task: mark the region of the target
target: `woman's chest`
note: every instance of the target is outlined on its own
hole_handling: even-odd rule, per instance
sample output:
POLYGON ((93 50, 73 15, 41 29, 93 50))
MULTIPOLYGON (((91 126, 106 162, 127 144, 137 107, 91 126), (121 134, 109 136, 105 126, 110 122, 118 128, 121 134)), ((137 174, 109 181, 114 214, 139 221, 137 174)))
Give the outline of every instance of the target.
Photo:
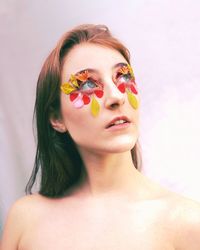
POLYGON ((161 214, 153 212, 146 207, 146 211, 142 208, 133 210, 121 207, 114 207, 111 209, 96 208, 80 209, 78 213, 77 210, 70 210, 70 213, 64 214, 56 212, 47 214, 39 221, 33 224, 29 231, 25 233, 22 239, 20 250, 47 250, 56 250, 72 249, 83 250, 103 250, 101 249, 116 250, 132 249, 139 250, 172 250, 173 236, 166 220, 161 214))

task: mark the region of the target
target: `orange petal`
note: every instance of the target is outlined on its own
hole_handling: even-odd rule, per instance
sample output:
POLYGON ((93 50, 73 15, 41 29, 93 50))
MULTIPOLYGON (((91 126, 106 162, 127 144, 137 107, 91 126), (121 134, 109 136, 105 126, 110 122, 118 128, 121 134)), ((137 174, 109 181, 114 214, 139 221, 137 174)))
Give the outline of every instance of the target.
POLYGON ((80 73, 76 75, 76 79, 83 82, 87 80, 88 78, 88 71, 87 70, 85 71, 80 73))
POLYGON ((125 65, 121 67, 119 71, 120 73, 125 74, 129 73, 129 71, 128 66, 125 66, 125 65))

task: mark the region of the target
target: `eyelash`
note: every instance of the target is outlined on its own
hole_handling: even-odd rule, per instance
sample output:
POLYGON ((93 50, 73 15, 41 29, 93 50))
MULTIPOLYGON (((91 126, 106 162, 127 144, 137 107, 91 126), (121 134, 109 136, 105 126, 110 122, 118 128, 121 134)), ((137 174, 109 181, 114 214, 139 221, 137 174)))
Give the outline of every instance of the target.
POLYGON ((98 81, 91 78, 89 78, 85 81, 80 83, 80 90, 85 91, 93 91, 93 89, 98 88, 100 84, 99 83, 98 81), (90 88, 90 87, 86 90, 82 90, 82 89, 87 82, 91 82, 95 85, 96 85, 94 88, 90 88))
MULTIPOLYGON (((79 84, 80 82, 80 90, 84 91, 85 92, 92 92, 94 89, 99 87, 103 85, 99 82, 100 81, 94 79, 91 77, 89 77, 86 81, 82 82, 80 80, 79 84), (96 85, 94 88, 90 88, 90 87, 86 90, 82 89, 83 87, 88 81, 89 81, 96 85)), ((127 82, 133 79, 132 78, 132 77, 130 73, 124 74, 120 72, 117 72, 116 77, 115 75, 115 80, 116 82, 120 80, 121 78, 125 77, 129 77, 129 80, 125 81, 127 82)))
POLYGON ((123 74, 119 72, 118 72, 116 76, 116 81, 117 81, 124 77, 129 77, 129 80, 125 81, 127 82, 133 79, 132 78, 132 77, 130 73, 124 74, 123 74))

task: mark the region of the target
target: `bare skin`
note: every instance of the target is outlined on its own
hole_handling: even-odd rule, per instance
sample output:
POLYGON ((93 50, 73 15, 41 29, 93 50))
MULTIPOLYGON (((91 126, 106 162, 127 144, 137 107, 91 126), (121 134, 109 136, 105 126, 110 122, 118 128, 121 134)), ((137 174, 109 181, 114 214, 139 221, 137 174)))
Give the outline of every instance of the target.
POLYGON ((99 102, 101 106, 100 115, 95 119, 91 116, 89 106, 76 110, 63 93, 61 95, 61 109, 62 119, 51 119, 51 123, 54 129, 64 132, 68 131, 76 143, 85 165, 85 170, 79 183, 70 189, 63 198, 55 199, 47 198, 37 194, 26 196, 15 203, 11 209, 5 226, 1 250, 92 250, 200 250, 200 206, 195 202, 168 191, 151 181, 136 170, 133 164, 130 151, 134 146, 138 138, 138 110, 133 109, 130 105, 126 95, 121 93, 113 82, 114 65, 127 62, 119 52, 112 49, 90 44, 84 44, 76 47, 70 51, 63 68, 63 82, 73 73, 86 68, 94 68, 104 85, 104 96, 99 102), (130 121, 129 126, 123 129, 112 131, 106 130, 106 124, 114 117, 123 115, 128 117, 130 121))
POLYGON ((60 250, 73 249, 102 250, 100 249, 117 250, 131 249, 146 250, 170 250, 174 249, 183 250, 195 250, 199 249, 200 243, 199 237, 200 229, 200 208, 198 204, 190 200, 170 192, 162 188, 134 170, 138 184, 136 190, 131 190, 125 194, 114 192, 111 194, 92 195, 87 189, 80 186, 72 189, 64 198, 54 199, 49 199, 37 194, 24 197, 15 203, 10 212, 4 232, 2 250, 52 250, 56 249, 60 250))

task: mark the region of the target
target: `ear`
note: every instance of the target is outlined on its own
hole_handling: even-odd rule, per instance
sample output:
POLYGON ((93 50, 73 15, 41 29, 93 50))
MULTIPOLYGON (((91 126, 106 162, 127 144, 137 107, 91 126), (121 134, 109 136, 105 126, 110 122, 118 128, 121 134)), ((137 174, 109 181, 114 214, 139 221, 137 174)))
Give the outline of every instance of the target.
POLYGON ((50 122, 53 128, 57 131, 61 133, 65 133, 67 130, 65 125, 61 119, 50 118, 50 122))

